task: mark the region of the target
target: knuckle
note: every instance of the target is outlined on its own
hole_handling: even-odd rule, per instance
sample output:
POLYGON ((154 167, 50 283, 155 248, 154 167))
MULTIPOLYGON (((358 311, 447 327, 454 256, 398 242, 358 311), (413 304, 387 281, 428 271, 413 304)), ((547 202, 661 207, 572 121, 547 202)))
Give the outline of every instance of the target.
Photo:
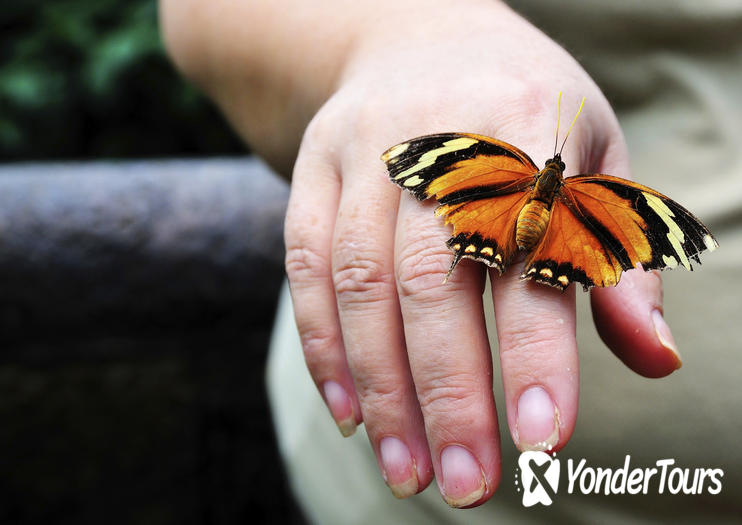
POLYGON ((503 326, 499 333, 501 352, 520 351, 536 351, 551 348, 558 344, 563 335, 558 333, 554 330, 549 330, 542 326, 536 329, 532 326, 524 325, 522 326, 503 326))
POLYGON ((306 244, 302 244, 287 242, 285 261, 285 268, 289 280, 293 285, 326 277, 328 273, 329 264, 328 257, 306 244))
POLYGON ((398 381, 394 380, 393 377, 387 374, 367 374, 361 375, 355 375, 355 381, 357 390, 362 403, 369 410, 381 414, 388 414, 400 410, 404 405, 405 391, 398 381))
POLYGON ((363 102, 356 110, 356 117, 353 122, 353 132, 359 136, 369 136, 377 130, 380 123, 386 119, 390 112, 390 102, 389 97, 375 91, 369 91, 364 97, 363 102))
POLYGON ((416 243, 406 247, 399 256, 397 264, 397 281, 400 297, 411 297, 418 296, 424 292, 439 288, 443 279, 451 264, 451 254, 443 251, 438 247, 424 247, 416 243))
POLYGON ((563 332, 555 330, 533 329, 533 327, 514 329, 510 327, 503 327, 498 334, 501 360, 505 363, 511 372, 517 375, 529 375, 537 371, 541 375, 546 370, 551 368, 554 363, 563 357, 563 353, 555 350, 564 346, 565 337, 563 332))
POLYGON ((333 282, 339 302, 346 305, 373 302, 386 298, 393 287, 393 277, 390 271, 386 269, 379 256, 367 249, 359 249, 352 243, 348 241, 340 241, 335 250, 335 263, 333 271, 333 282))
POLYGON ((324 371, 329 373, 334 367, 334 361, 338 353, 330 350, 338 347, 340 343, 340 336, 336 331, 329 329, 316 328, 300 331, 300 338, 306 364, 312 374, 315 375, 324 371))
POLYGON ((323 105, 311 119, 304 130, 303 143, 312 143, 316 141, 320 143, 325 144, 333 140, 337 132, 337 125, 339 113, 336 101, 336 97, 332 97, 323 105))
POLYGON ((372 137, 377 135, 379 127, 388 127, 390 116, 403 113, 419 115, 421 120, 413 127, 408 128, 403 134, 400 129, 399 141, 404 140, 415 134, 429 133, 439 125, 443 115, 450 114, 449 99, 433 92, 427 93, 416 92, 408 94, 398 93, 396 97, 390 98, 386 93, 367 89, 362 103, 356 109, 351 131, 356 137, 372 137))
POLYGON ((366 137, 370 135, 378 124, 380 116, 384 111, 382 107, 372 99, 366 99, 362 106, 357 109, 357 117, 353 123, 352 132, 357 136, 362 137, 366 137))
POLYGON ((309 122, 306 127, 302 139, 302 146, 309 144, 319 143, 324 144, 331 140, 333 128, 330 122, 331 119, 325 117, 327 112, 323 107, 309 122))
POLYGON ((550 118, 553 105, 553 91, 549 91, 548 87, 516 81, 502 97, 509 103, 499 107, 490 117, 490 128, 495 135, 514 133, 518 136, 523 136, 523 130, 537 130, 537 123, 543 121, 544 118, 550 118))
POLYGON ((433 388, 422 389, 418 394, 418 400, 425 416, 439 416, 447 414, 457 414, 457 417, 468 413, 481 411, 480 408, 483 401, 483 394, 472 385, 480 385, 479 381, 470 374, 460 372, 437 380, 433 388))

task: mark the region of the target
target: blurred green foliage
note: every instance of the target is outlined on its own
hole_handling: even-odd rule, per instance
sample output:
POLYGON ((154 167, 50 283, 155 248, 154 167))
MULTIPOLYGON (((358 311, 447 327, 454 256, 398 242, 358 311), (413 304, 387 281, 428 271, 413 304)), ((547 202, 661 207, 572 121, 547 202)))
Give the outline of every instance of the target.
POLYGON ((244 148, 213 107, 175 72, 165 55, 158 33, 156 0, 4 0, 0 15, 0 160, 211 155, 245 152, 244 148))

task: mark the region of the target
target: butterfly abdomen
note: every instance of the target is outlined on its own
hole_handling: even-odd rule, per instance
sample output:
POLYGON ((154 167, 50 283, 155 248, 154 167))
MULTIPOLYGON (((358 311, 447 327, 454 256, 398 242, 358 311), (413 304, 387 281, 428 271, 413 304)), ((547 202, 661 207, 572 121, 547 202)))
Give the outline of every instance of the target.
POLYGON ((563 180, 562 175, 565 166, 557 154, 553 159, 548 160, 545 167, 537 175, 529 200, 520 212, 516 224, 516 242, 519 249, 529 251, 534 248, 545 232, 550 218, 550 212, 554 197, 563 180))
POLYGON ((539 200, 532 199, 523 208, 519 214, 516 225, 516 242, 519 249, 528 251, 532 249, 541 238, 546 230, 550 215, 550 210, 547 204, 539 200))

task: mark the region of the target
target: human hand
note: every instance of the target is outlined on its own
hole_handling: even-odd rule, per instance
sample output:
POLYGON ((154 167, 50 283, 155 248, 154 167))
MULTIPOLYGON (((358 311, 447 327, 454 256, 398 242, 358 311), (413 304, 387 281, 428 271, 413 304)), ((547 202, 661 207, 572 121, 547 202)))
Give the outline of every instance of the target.
MULTIPOLYGON (((446 502, 457 508, 479 504, 490 498, 500 480, 499 437, 492 387, 492 366, 483 313, 484 265, 464 260, 445 285, 441 284, 453 257, 444 244, 450 233, 428 203, 421 204, 389 182, 379 155, 390 146, 422 134, 456 131, 484 134, 515 144, 540 163, 552 155, 558 90, 568 94, 574 103, 583 95, 589 101, 564 150, 567 173, 598 172, 629 177, 627 153, 616 118, 598 88, 567 53, 503 5, 468 4, 465 9, 433 8, 426 12, 398 10, 393 17, 384 12, 350 54, 338 88, 307 127, 296 163, 286 224, 286 263, 297 322, 309 370, 344 436, 363 421, 383 475, 395 495, 404 498, 425 488, 435 474, 446 502)), ((521 263, 515 262, 504 276, 491 275, 509 429, 519 449, 562 448, 574 430, 578 398, 578 362, 575 335, 575 288, 563 292, 518 279, 521 263)), ((591 298, 597 328, 610 348, 631 368, 646 376, 668 375, 681 364, 669 331, 661 316, 661 283, 657 272, 625 272, 618 288, 593 290, 591 298)))
MULTIPOLYGON (((298 325, 309 369, 342 432, 348 435, 363 421, 383 475, 396 497, 405 497, 425 489, 435 474, 447 503, 460 507, 481 504, 493 494, 500 480, 499 437, 492 388, 492 367, 482 305, 485 266, 463 260, 445 286, 441 284, 453 257, 444 244, 451 231, 433 213, 433 203, 419 203, 389 181, 379 155, 389 147, 419 135, 443 132, 481 133, 515 144, 540 164, 552 155, 558 91, 572 104, 584 95, 588 102, 563 152, 568 174, 590 171, 629 176, 627 154, 617 121, 604 97, 578 64, 563 50, 500 2, 473 0, 453 3, 424 0, 302 2, 161 0, 164 39, 175 63, 213 98, 251 147, 280 171, 288 171, 304 127, 312 114, 295 166, 286 225, 287 267, 298 325)), ((491 275, 508 425, 518 448, 563 448, 573 431, 577 410, 578 386, 574 285, 565 292, 518 279, 521 264, 516 261, 504 276, 491 275)), ((617 288, 593 290, 591 297, 596 325, 606 344, 631 368, 645 376, 665 376, 680 365, 669 330, 661 317, 661 283, 657 273, 626 272, 617 288)), ((570 118, 576 107, 565 104, 563 116, 570 118)))

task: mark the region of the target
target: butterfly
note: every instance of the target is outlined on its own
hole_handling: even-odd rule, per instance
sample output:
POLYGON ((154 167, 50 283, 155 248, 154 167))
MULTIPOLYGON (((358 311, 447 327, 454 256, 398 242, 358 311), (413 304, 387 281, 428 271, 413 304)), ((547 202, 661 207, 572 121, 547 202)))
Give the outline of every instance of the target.
POLYGON ((561 153, 564 146, 547 161, 540 170, 527 154, 511 144, 486 136, 468 133, 443 133, 418 137, 389 148, 382 156, 392 181, 421 200, 433 198, 440 204, 435 213, 453 227, 453 236, 446 242, 454 257, 446 281, 462 257, 480 261, 503 273, 519 251, 527 252, 521 279, 529 279, 564 290, 573 282, 582 284, 583 288, 615 286, 623 272, 640 264, 645 270, 683 267, 692 271, 691 259, 700 264, 699 254, 705 250, 713 251, 719 246, 710 231, 693 215, 679 204, 653 189, 615 176, 600 174, 583 174, 565 178, 561 153))

